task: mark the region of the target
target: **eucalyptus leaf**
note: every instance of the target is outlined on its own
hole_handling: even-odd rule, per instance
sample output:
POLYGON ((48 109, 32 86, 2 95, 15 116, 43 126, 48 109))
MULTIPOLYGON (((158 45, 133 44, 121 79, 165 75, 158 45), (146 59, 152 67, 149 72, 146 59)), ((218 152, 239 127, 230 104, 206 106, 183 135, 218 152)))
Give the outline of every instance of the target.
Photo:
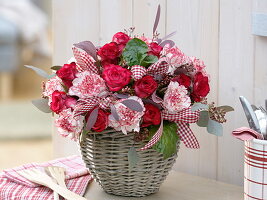
POLYGON ((50 69, 58 71, 58 70, 62 68, 62 66, 52 66, 50 69))
MULTIPOLYGON (((162 135, 160 139, 152 148, 160 153, 162 153, 164 158, 165 159, 166 159, 173 155, 177 150, 176 143, 177 145, 178 140, 180 140, 178 135, 177 134, 177 124, 173 122, 165 121, 164 122, 163 127, 163 131, 162 135)), ((151 139, 156 132, 158 130, 159 126, 151 126, 147 129, 149 129, 149 139, 151 139)))
POLYGON ((114 105, 110 105, 111 113, 115 120, 118 121, 120 120, 120 116, 118 114, 114 105))
POLYGON ((91 130, 91 128, 95 125, 98 115, 98 110, 100 109, 96 108, 91 112, 86 124, 86 130, 89 130, 87 131, 91 130))
POLYGON ((139 157, 136 151, 135 147, 130 147, 129 151, 128 152, 128 158, 129 170, 131 171, 137 164, 139 160, 139 157))
POLYGON ((160 43, 160 46, 164 47, 167 43, 168 44, 170 45, 170 48, 174 46, 175 44, 175 42, 171 40, 164 40, 164 41, 160 43))
POLYGON ((171 37, 177 33, 177 31, 173 31, 175 32, 172 32, 161 39, 161 41, 163 40, 167 40, 166 39, 171 37))
POLYGON ((97 60, 96 49, 96 48, 92 42, 90 41, 85 41, 75 44, 74 45, 74 46, 83 50, 88 54, 92 56, 95 59, 93 60, 97 60))
POLYGON ((129 95, 127 94, 121 94, 115 93, 115 95, 116 97, 121 99, 125 99, 129 98, 129 95))
POLYGON ((218 136, 222 136, 223 134, 223 129, 222 124, 216 121, 210 119, 209 118, 208 123, 207 129, 208 133, 218 136))
POLYGON ((209 114, 208 111, 201 111, 200 114, 198 122, 197 120, 197 125, 201 127, 207 127, 208 125, 209 118, 209 114))
POLYGON ((158 60, 158 57, 153 55, 147 55, 141 62, 141 66, 147 67, 148 66, 154 63, 158 60))
POLYGON ((201 109, 206 110, 209 108, 207 104, 198 103, 194 103, 191 108, 192 111, 194 112, 198 110, 203 110, 201 109))
POLYGON ((143 111, 143 107, 142 106, 138 101, 131 99, 127 99, 121 102, 123 104, 130 109, 138 112, 142 112, 143 111))
POLYGON ((153 35, 155 33, 158 26, 159 21, 160 17, 160 13, 161 9, 160 5, 158 5, 157 14, 156 15, 154 24, 153 29, 153 35))
POLYGON ((33 66, 25 65, 25 67, 26 67, 33 70, 35 73, 47 79, 49 79, 55 76, 57 74, 52 74, 50 75, 48 74, 43 70, 33 66))
POLYGON ((38 99, 32 100, 32 104, 41 111, 45 113, 50 113, 52 112, 48 104, 48 99, 45 99, 41 98, 43 99, 38 99))
POLYGON ((229 112, 234 111, 234 108, 230 106, 225 105, 223 106, 219 106, 218 109, 221 109, 225 111, 225 112, 229 112))
POLYGON ((140 65, 144 58, 147 56, 148 48, 147 44, 143 41, 137 38, 133 38, 127 43, 124 50, 122 54, 123 58, 129 66, 140 65))

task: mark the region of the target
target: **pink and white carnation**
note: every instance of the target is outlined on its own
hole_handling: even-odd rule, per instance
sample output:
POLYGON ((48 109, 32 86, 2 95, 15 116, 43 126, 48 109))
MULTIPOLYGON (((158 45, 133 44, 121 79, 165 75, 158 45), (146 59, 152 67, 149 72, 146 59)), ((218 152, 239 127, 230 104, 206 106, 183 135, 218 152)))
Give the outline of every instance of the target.
POLYGON ((164 107, 171 113, 179 112, 180 111, 184 109, 189 107, 191 105, 191 101, 189 96, 187 94, 188 92, 185 86, 181 85, 180 86, 178 82, 175 82, 171 81, 164 96, 163 103, 164 107))
POLYGON ((102 79, 99 75, 86 71, 79 73, 76 74, 77 77, 73 80, 73 86, 70 87, 69 92, 70 95, 77 96, 80 98, 87 98, 95 96, 103 96, 107 91, 107 87, 106 87, 104 79, 102 79))
POLYGON ((170 64, 173 71, 182 65, 190 62, 191 61, 189 57, 182 52, 179 48, 175 46, 170 48, 168 44, 166 45, 165 45, 162 51, 162 55, 163 55, 170 59, 170 64))
POLYGON ((81 115, 76 118, 74 118, 73 111, 72 113, 71 108, 68 108, 59 113, 59 114, 55 121, 55 125, 58 129, 59 134, 63 136, 71 139, 77 141, 82 130, 83 126, 84 116, 81 116, 81 115))
POLYGON ((197 73, 198 72, 203 72, 204 71, 205 73, 205 67, 206 67, 203 61, 199 59, 198 59, 195 57, 190 57, 191 61, 191 62, 193 65, 197 73))
POLYGON ((49 101, 48 104, 50 105, 52 101, 52 93, 57 90, 61 92, 65 90, 64 89, 62 85, 63 83, 61 79, 57 76, 54 77, 50 79, 45 83, 45 87, 43 92, 43 96, 46 97, 48 97, 49 101))
POLYGON ((126 99, 120 100, 118 100, 117 103, 114 104, 114 106, 118 114, 120 119, 118 121, 111 115, 109 115, 109 126, 113 128, 118 131, 122 131, 125 134, 127 134, 127 132, 135 131, 139 131, 140 129, 140 122, 141 118, 144 114, 145 108, 143 103, 141 99, 136 96, 132 96, 127 99, 132 99, 138 102, 139 102, 143 109, 143 111, 141 112, 139 112, 132 110, 121 103, 121 102, 126 99))

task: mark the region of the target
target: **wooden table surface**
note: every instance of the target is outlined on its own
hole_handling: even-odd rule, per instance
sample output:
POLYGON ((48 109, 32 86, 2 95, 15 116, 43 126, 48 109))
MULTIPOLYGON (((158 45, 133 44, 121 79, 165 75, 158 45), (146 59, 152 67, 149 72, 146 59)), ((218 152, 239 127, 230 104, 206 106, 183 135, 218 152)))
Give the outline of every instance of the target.
POLYGON ((149 196, 140 198, 133 198, 116 196, 105 193, 102 189, 96 182, 92 182, 89 186, 85 195, 88 200, 138 200, 136 199, 145 200, 206 200, 243 200, 243 188, 235 185, 226 184, 221 182, 216 181, 200 177, 173 171, 172 170, 158 192, 149 196))

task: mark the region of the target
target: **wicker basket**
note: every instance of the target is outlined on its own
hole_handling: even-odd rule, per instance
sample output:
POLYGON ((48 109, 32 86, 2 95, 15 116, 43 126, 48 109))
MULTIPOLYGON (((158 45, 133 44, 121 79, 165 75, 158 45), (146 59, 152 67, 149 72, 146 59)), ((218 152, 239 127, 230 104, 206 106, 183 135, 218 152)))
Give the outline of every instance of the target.
MULTIPOLYGON (((139 161, 135 167, 131 170, 129 170, 128 161, 128 151, 130 147, 134 146, 138 149, 144 145, 143 143, 134 143, 133 138, 134 134, 130 133, 126 136, 121 132, 117 132, 113 131, 108 133, 96 133, 87 135, 80 144, 81 152, 84 161, 94 178, 107 193, 121 196, 136 197, 142 197, 157 192, 160 186, 165 179, 173 165, 177 157, 177 152, 171 157, 164 160, 163 155, 152 149, 150 149, 143 151, 138 151, 139 161)), ((179 141, 177 144, 177 151, 179 150, 179 141)))

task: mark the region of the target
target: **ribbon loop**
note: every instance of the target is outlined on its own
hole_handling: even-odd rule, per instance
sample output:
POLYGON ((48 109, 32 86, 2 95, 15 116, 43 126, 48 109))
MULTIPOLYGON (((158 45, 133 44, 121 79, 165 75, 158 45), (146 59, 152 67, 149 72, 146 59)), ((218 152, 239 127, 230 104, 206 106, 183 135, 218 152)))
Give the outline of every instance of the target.
POLYGON ((95 61, 93 57, 84 51, 74 46, 72 49, 73 51, 73 53, 78 65, 77 68, 79 72, 88 71, 97 74, 99 74, 99 70, 97 66, 95 65, 95 61))
POLYGON ((181 139, 184 143, 187 148, 192 148, 196 149, 199 148, 199 144, 195 136, 190 128, 189 129, 188 123, 194 123, 198 121, 199 117, 199 111, 192 112, 190 107, 189 107, 177 113, 172 114, 165 111, 162 112, 162 122, 159 129, 154 135, 150 141, 143 147, 139 150, 145 150, 151 147, 158 142, 162 134, 163 128, 163 119, 175 122, 178 125, 177 134, 179 134, 181 139))

